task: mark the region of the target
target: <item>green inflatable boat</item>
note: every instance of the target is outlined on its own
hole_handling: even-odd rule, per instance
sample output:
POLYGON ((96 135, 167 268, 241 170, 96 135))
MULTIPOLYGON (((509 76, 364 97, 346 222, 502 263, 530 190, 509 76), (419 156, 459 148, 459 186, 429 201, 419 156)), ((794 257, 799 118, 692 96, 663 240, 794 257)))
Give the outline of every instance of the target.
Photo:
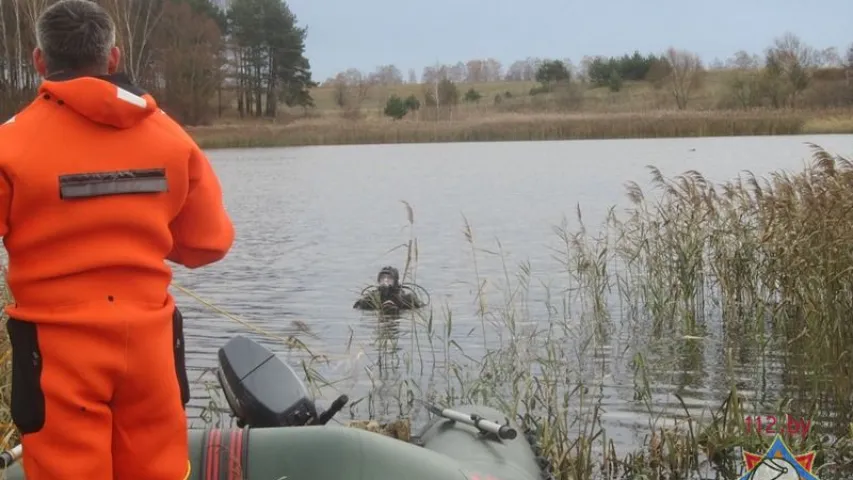
MULTIPOLYGON (((342 395, 324 413, 317 409, 302 381, 290 367, 261 345, 245 337, 237 336, 219 350, 218 378, 230 407, 237 420, 237 427, 228 429, 191 429, 189 438, 192 467, 191 480, 539 480, 551 478, 545 462, 539 460, 526 435, 518 435, 518 425, 505 418, 502 424, 491 421, 504 418, 500 412, 484 406, 462 405, 447 410, 426 404, 433 417, 426 427, 409 442, 361 429, 326 424, 349 400, 342 395)), ((5 466, 8 480, 24 480, 25 476, 18 461, 22 452, 19 446, 0 455, 0 467, 5 466)))

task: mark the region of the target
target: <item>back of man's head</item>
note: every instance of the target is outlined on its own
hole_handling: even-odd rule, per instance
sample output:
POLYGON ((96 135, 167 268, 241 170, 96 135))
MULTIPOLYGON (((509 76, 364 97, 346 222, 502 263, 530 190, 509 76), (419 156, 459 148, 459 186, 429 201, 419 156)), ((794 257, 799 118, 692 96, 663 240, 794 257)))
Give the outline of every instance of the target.
POLYGON ((115 45, 116 31, 115 24, 107 11, 92 0, 61 0, 45 10, 38 19, 36 29, 38 47, 41 51, 47 74, 57 73, 61 71, 91 74, 103 74, 107 72, 111 49, 115 45))

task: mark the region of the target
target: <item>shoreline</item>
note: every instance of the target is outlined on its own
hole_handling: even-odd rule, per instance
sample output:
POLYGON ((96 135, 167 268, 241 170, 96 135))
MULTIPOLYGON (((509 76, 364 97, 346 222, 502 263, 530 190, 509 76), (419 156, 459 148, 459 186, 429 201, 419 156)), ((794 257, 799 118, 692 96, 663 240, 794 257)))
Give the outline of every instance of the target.
POLYGON ((642 113, 582 114, 506 114, 438 121, 406 119, 397 121, 383 118, 348 120, 336 117, 302 118, 280 123, 252 123, 248 121, 186 128, 203 149, 258 148, 316 146, 476 142, 638 139, 796 135, 853 134, 853 110, 823 111, 765 111, 665 111, 642 113))

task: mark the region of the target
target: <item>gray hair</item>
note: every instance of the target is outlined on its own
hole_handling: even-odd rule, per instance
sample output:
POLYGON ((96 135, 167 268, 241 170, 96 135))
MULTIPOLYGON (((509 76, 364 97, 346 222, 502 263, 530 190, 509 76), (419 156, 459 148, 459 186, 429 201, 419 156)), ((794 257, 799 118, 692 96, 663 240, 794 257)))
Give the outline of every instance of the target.
POLYGON ((94 1, 86 0, 61 0, 45 10, 38 19, 36 26, 37 43, 44 56, 48 72, 105 69, 108 61, 110 49, 116 44, 116 26, 108 12, 94 1))

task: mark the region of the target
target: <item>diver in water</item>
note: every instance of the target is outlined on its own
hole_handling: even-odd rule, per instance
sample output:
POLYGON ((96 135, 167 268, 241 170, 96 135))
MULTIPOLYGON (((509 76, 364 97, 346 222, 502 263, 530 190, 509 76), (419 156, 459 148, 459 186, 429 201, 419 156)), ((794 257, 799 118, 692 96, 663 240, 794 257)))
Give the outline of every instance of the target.
MULTIPOLYGON (((415 293, 410 285, 400 283, 398 270, 390 265, 382 268, 377 276, 377 285, 366 288, 362 293, 362 297, 354 303, 353 308, 364 310, 373 310, 392 311, 416 309, 426 306, 415 293)), ((417 288, 424 289, 416 285, 412 285, 417 288)))

